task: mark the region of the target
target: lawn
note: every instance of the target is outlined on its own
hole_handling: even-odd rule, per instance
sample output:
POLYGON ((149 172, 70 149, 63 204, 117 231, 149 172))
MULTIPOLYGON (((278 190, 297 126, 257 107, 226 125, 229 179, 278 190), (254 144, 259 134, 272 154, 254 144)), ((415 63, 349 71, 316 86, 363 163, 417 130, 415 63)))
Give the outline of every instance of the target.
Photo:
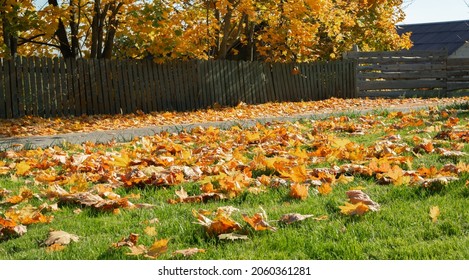
POLYGON ((407 112, 374 111, 366 114, 346 113, 321 119, 305 119, 295 122, 277 122, 246 128, 236 126, 226 130, 210 127, 140 138, 128 143, 65 145, 45 149, 0 151, 0 260, 35 259, 214 259, 234 260, 257 259, 319 260, 328 259, 469 259, 469 103, 454 106, 407 112))

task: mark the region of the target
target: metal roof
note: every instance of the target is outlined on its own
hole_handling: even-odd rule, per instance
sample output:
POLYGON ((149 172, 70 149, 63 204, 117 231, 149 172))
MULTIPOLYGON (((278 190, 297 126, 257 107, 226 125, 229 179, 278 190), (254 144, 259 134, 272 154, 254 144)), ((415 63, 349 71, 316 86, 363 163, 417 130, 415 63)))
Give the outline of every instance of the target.
POLYGON ((458 49, 465 43, 469 41, 469 20, 463 20, 461 21, 441 22, 413 24, 397 25, 397 33, 402 34, 408 32, 412 32, 411 36, 411 40, 413 43, 411 50, 436 50, 447 49, 449 56, 458 49))

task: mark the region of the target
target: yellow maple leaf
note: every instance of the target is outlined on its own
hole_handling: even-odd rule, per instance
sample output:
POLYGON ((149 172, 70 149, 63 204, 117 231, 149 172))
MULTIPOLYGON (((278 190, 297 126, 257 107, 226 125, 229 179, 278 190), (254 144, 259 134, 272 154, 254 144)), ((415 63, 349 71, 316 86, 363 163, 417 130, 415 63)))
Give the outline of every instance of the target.
POLYGON ((280 171, 280 173, 283 177, 288 178, 290 178, 293 182, 298 183, 300 183, 306 181, 307 177, 306 166, 304 165, 299 165, 297 166, 296 166, 287 171, 280 171))
POLYGON ((247 143, 254 143, 258 142, 261 138, 260 139, 260 134, 256 132, 252 133, 248 131, 245 134, 245 136, 247 143))
POLYGON ((332 147, 337 149, 346 148, 346 146, 352 142, 348 139, 333 138, 332 141, 331 145, 332 147))
POLYGON ((160 240, 156 240, 148 249, 145 255, 146 257, 155 258, 156 258, 167 251, 167 244, 169 240, 167 239, 162 239, 160 240))
POLYGON ((323 195, 326 195, 332 192, 332 188, 329 183, 325 183, 318 187, 318 189, 319 193, 323 195))
POLYGON ((346 215, 357 215, 361 216, 365 214, 365 213, 369 211, 369 206, 361 202, 354 204, 346 202, 344 206, 339 206, 340 210, 341 208, 341 213, 345 214, 346 215))
POLYGON ((157 233, 155 227, 152 227, 148 226, 144 229, 144 233, 149 236, 156 236, 157 233))
POLYGON ((21 176, 24 175, 30 170, 31 166, 27 163, 24 161, 22 161, 16 165, 16 174, 21 176))
POLYGON ((436 223, 439 215, 440 215, 440 210, 438 206, 432 206, 430 209, 429 215, 432 220, 433 223, 436 223))
POLYGON ((353 176, 346 176, 342 174, 341 174, 337 180, 335 181, 338 183, 346 184, 351 182, 355 179, 354 178, 353 176))
POLYGON ((114 156, 114 160, 113 165, 121 167, 126 167, 130 164, 131 160, 128 154, 123 152, 121 156, 114 156))

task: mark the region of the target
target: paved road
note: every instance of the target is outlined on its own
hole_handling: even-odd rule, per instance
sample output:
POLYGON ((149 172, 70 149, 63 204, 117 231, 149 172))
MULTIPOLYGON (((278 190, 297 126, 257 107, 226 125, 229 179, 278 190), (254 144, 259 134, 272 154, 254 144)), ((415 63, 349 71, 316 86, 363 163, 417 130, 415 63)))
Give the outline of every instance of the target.
MULTIPOLYGON (((153 126, 141 128, 87 132, 71 133, 46 136, 14 137, 4 138, 0 138, 0 151, 12 148, 35 148, 39 147, 43 148, 57 145, 61 145, 66 142, 73 144, 79 144, 87 142, 102 143, 106 143, 111 141, 126 142, 131 140, 136 137, 151 136, 164 131, 171 132, 179 132, 184 130, 189 131, 196 127, 208 127, 210 126, 222 128, 229 128, 236 125, 243 127, 250 127, 258 123, 266 124, 265 123, 281 121, 294 121, 305 118, 314 119, 319 119, 334 115, 372 112, 381 109, 374 109, 355 111, 346 111, 334 113, 329 113, 298 115, 283 117, 260 118, 248 120, 241 120, 217 122, 211 122, 187 124, 182 124, 162 126, 153 126)), ((425 109, 434 105, 433 104, 422 106, 383 108, 389 111, 400 111, 404 112, 414 110, 425 109)))

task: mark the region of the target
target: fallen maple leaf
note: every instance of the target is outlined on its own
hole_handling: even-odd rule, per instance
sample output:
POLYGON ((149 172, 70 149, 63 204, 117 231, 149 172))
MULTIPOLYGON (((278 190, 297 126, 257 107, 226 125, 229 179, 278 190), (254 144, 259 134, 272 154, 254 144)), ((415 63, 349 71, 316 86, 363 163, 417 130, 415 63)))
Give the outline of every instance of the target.
POLYGON ((163 239, 159 240, 155 240, 155 241, 148 249, 145 255, 147 257, 152 258, 156 258, 167 251, 167 244, 169 240, 167 239, 163 239))
POLYGON ((31 168, 29 164, 24 161, 22 161, 16 165, 16 174, 22 176, 26 174, 30 169, 31 168))
POLYGON ((147 252, 147 248, 143 245, 134 245, 129 247, 130 252, 125 254, 128 255, 136 256, 145 254, 147 252))
POLYGON ((218 239, 223 240, 247 240, 250 238, 246 235, 244 235, 233 233, 229 233, 225 234, 222 234, 218 235, 218 239))
POLYGON ((144 233, 149 236, 155 236, 157 233, 155 227, 151 227, 147 226, 144 230, 144 233))
POLYGON ((0 218, 0 240, 2 239, 11 237, 15 236, 21 236, 27 232, 27 227, 21 224, 17 224, 14 220, 9 219, 5 219, 1 217, 0 218))
POLYGON ((329 183, 324 183, 317 187, 318 192, 322 195, 326 195, 332 192, 332 188, 329 183))
POLYGON ((304 165, 300 165, 296 166, 287 171, 280 171, 280 175, 281 173, 282 177, 289 178, 294 182, 296 183, 300 183, 305 182, 308 177, 306 170, 306 166, 304 165))
POLYGON ((369 209, 368 205, 364 204, 365 203, 360 202, 356 204, 353 204, 346 202, 344 206, 339 206, 340 210, 341 208, 341 213, 345 214, 346 215, 357 215, 361 216, 364 214, 369 211, 369 209))
POLYGON ((436 223, 439 215, 440 215, 440 210, 438 206, 432 206, 430 209, 429 215, 432 220, 433 223, 436 223))
POLYGON ((179 254, 184 256, 185 257, 191 256, 198 253, 203 253, 206 251, 203 249, 193 248, 189 248, 187 249, 177 250, 173 252, 173 255, 177 255, 179 254))
POLYGON ((308 189, 308 185, 304 184, 296 183, 292 183, 290 187, 290 190, 289 195, 294 198, 304 200, 309 196, 308 189))
POLYGON ((49 236, 43 243, 43 245, 48 246, 55 245, 53 244, 62 245, 67 245, 71 242, 78 242, 79 238, 78 236, 64 231, 51 231, 50 233, 49 231, 49 236))
POLYGON ((377 211, 380 209, 380 205, 372 200, 371 199, 368 195, 361 190, 350 190, 346 192, 347 197, 348 195, 349 201, 353 204, 362 203, 368 206, 369 210, 373 211, 377 211))
POLYGON ((291 213, 282 215, 279 221, 284 223, 289 224, 304 220, 308 218, 310 218, 314 216, 315 215, 304 215, 296 213, 291 213))
POLYGON ((235 221, 230 218, 228 214, 223 211, 219 209, 217 212, 216 217, 212 220, 200 213, 193 211, 194 216, 199 220, 196 223, 201 225, 205 227, 206 231, 211 235, 215 235, 217 236, 224 233, 229 233, 241 229, 241 226, 235 221))
POLYGON ((268 230, 274 231, 278 230, 275 227, 271 226, 265 221, 264 216, 262 213, 257 213, 252 217, 250 217, 246 214, 242 214, 243 220, 247 222, 253 229, 257 231, 268 230))
POLYGON ((139 236, 138 234, 130 233, 130 235, 129 236, 122 239, 116 243, 113 243, 112 246, 117 248, 120 247, 126 246, 130 247, 135 246, 137 245, 139 236))

